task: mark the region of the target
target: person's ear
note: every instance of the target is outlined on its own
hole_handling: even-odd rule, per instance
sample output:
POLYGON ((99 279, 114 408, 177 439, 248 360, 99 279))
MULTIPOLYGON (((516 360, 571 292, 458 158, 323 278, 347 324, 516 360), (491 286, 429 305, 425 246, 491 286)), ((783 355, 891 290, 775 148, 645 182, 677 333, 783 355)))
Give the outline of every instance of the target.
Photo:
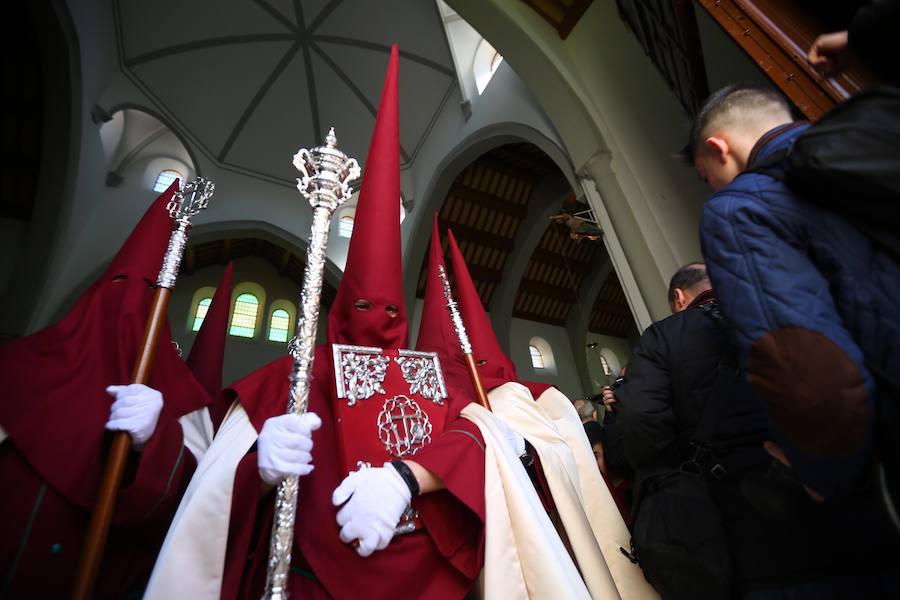
POLYGON ((730 146, 727 140, 720 137, 711 136, 706 139, 705 144, 707 148, 716 158, 720 163, 725 164, 727 161, 728 156, 730 152, 730 146))
POLYGON ((679 288, 675 288, 674 292, 675 298, 673 304, 673 313, 676 313, 682 310, 687 304, 687 296, 683 290, 679 288))

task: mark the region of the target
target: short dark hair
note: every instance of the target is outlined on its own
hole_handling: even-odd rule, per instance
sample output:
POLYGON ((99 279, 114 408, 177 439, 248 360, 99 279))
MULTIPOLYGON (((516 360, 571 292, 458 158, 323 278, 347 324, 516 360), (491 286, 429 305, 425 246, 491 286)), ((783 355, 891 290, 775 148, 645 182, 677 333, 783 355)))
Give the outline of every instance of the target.
POLYGON ((703 262, 695 262, 683 266, 677 270, 670 280, 668 291, 668 301, 671 307, 675 301, 675 290, 679 289, 687 291, 708 278, 706 267, 703 262))
POLYGON ((605 449, 607 442, 607 432, 601 424, 594 421, 591 421, 583 424, 586 435, 591 446, 598 444, 603 445, 605 449))
POLYGON ((687 144, 682 150, 682 157, 693 165, 698 150, 703 144, 707 128, 716 120, 735 110, 739 111, 758 110, 763 109, 770 110, 774 107, 779 107, 791 115, 791 105, 782 94, 770 86, 746 82, 726 86, 712 94, 706 99, 694 119, 687 144))

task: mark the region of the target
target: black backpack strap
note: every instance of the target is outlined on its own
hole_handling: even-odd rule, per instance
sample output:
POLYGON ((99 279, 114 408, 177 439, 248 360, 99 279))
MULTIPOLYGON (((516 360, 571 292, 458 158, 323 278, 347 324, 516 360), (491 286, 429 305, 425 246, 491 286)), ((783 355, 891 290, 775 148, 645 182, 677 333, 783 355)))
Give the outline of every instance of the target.
MULTIPOLYGON (((702 462, 712 449, 712 441, 721 416, 723 405, 733 390, 734 381, 739 371, 735 353, 729 341, 730 337, 724 318, 715 302, 709 302, 698 307, 721 328, 726 335, 727 347, 716 368, 716 378, 703 408, 696 428, 690 442, 695 449, 694 457, 682 464, 682 469, 701 474, 705 471, 702 462)), ((728 472, 718 463, 708 469, 709 473, 717 478, 724 477, 728 472)))

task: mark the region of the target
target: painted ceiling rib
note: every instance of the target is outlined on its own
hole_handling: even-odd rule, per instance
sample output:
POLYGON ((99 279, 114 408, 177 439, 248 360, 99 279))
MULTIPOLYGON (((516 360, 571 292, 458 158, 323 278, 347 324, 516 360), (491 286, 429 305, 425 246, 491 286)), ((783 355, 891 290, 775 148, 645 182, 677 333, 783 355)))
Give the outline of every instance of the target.
POLYGON ((309 44, 303 44, 303 58, 307 81, 307 88, 311 115, 315 136, 317 142, 323 139, 319 110, 318 98, 314 72, 313 71, 309 44))
POLYGON ((312 23, 310 23, 307 29, 307 32, 311 33, 315 31, 342 2, 342 0, 333 0, 322 9, 312 23))
POLYGON ((218 157, 219 162, 224 160, 237 138, 252 115, 269 90, 299 50, 301 46, 300 42, 295 42, 288 50, 264 82, 251 101, 247 108, 241 116, 225 143, 218 157))
MULTIPOLYGON (((317 34, 313 36, 314 41, 329 43, 353 47, 390 54, 391 46, 362 40, 330 35, 319 35, 317 34)), ((451 78, 455 78, 454 70, 414 53, 398 48, 400 57, 420 64, 451 78)))
MULTIPOLYGON (((326 64, 345 84, 374 117, 377 112, 376 108, 346 73, 315 43, 310 43, 312 48, 326 64)), ((401 144, 400 151, 405 163, 410 163, 410 157, 401 144)))
POLYGON ((300 30, 305 32, 306 28, 305 18, 303 13, 302 0, 293 0, 293 5, 296 21, 298 26, 300 30))
POLYGON ((295 41, 297 36, 289 33, 274 33, 272 34, 252 34, 227 36, 184 43, 148 52, 126 59, 124 63, 126 67, 132 68, 144 63, 193 51, 224 46, 241 44, 276 41, 295 41))
POLYGON ((253 2, 268 13, 286 27, 290 32, 298 33, 302 28, 302 24, 299 30, 297 25, 288 20, 283 14, 272 6, 265 0, 253 0, 253 2))

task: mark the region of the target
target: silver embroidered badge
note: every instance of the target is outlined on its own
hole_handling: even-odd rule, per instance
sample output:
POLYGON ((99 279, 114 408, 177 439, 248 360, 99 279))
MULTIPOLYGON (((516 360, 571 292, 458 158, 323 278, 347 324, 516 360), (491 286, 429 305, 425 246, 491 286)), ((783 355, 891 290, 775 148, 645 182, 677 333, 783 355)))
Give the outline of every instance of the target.
POLYGON ((384 393, 383 384, 391 358, 383 356, 381 348, 371 347, 340 345, 333 345, 337 391, 338 398, 348 398, 348 406, 353 406, 359 400, 370 398, 376 393, 384 393))
POLYGON ((407 350, 399 350, 400 355, 393 360, 400 366, 404 380, 409 384, 409 395, 419 394, 438 405, 443 405, 443 400, 447 395, 440 362, 436 353, 407 350))
POLYGON ((378 416, 377 423, 379 439, 390 454, 398 458, 414 454, 431 441, 432 425, 428 416, 414 400, 403 395, 399 395, 393 398, 385 400, 384 407, 378 416))

